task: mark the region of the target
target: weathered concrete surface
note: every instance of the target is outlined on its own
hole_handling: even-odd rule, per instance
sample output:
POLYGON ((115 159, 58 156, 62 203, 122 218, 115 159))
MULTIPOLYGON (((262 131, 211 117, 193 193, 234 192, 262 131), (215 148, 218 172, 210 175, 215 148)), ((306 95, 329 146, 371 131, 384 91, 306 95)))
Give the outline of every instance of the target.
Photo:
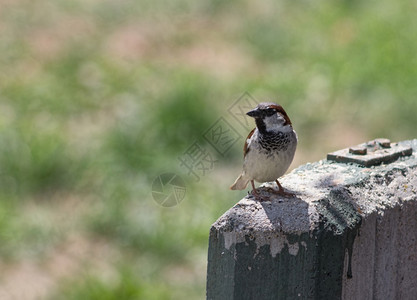
POLYGON ((417 162, 417 140, 404 142, 413 146, 414 155, 386 165, 366 168, 353 164, 346 164, 323 161, 301 166, 283 178, 281 184, 296 195, 291 198, 283 198, 267 193, 265 184, 264 196, 270 196, 270 201, 258 202, 245 197, 215 222, 210 232, 208 263, 207 299, 415 299, 417 294, 417 162))

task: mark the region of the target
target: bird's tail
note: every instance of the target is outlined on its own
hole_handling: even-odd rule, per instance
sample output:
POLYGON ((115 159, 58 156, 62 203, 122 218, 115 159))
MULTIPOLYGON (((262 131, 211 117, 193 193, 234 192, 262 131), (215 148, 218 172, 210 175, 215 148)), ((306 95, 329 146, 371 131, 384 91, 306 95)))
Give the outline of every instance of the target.
POLYGON ((250 180, 244 176, 244 173, 242 173, 230 187, 231 190, 242 190, 246 188, 250 180))

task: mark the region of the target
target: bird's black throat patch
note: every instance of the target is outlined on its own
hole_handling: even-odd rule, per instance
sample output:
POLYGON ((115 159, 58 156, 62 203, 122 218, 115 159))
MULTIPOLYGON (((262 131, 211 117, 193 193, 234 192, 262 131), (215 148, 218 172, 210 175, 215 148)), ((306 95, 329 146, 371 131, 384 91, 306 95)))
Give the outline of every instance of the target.
POLYGON ((266 126, 263 120, 264 119, 258 118, 256 118, 255 121, 257 127, 260 133, 265 134, 263 133, 267 133, 266 128, 266 126))

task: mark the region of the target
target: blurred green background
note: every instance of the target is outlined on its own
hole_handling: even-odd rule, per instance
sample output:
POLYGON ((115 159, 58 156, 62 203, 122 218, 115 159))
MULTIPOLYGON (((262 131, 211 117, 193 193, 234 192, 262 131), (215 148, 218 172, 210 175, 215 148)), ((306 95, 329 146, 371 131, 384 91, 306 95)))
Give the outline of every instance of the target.
POLYGON ((90 0, 85 1, 5 0, 0 5, 0 299, 205 299, 205 279, 209 226, 246 193, 227 190, 241 169, 243 138, 224 156, 217 154, 202 137, 209 127, 221 116, 236 126, 227 110, 245 91, 258 101, 276 101, 285 107, 299 136, 299 148, 291 169, 306 162, 324 158, 326 153, 378 137, 387 137, 394 141, 415 138, 417 107, 417 33, 416 2, 411 0, 351 1, 202 1, 180 0, 106 1, 90 0), (179 205, 169 208, 160 206, 151 198, 152 181, 163 172, 174 172, 186 181, 186 197, 179 205), (218 160, 212 171, 197 182, 177 160, 195 140, 218 160))

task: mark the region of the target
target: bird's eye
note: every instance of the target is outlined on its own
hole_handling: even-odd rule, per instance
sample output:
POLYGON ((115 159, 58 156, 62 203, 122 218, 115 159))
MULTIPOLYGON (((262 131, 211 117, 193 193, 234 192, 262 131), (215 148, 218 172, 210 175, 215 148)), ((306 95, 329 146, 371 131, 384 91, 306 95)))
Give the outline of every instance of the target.
POLYGON ((273 108, 267 108, 266 112, 268 116, 270 116, 276 113, 276 110, 273 108))

